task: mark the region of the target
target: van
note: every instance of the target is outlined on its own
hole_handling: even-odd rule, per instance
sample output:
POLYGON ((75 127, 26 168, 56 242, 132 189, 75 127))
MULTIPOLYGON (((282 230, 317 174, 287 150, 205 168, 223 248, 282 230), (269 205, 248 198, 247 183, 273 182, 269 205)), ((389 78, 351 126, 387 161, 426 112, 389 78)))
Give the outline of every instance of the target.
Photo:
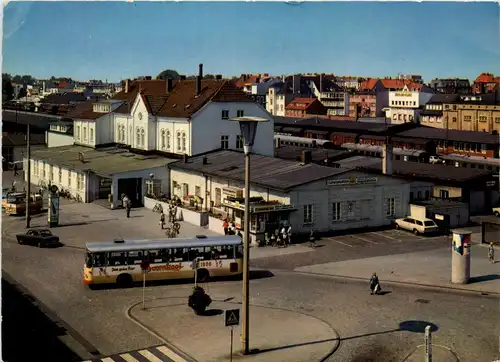
POLYGON ((438 232, 439 228, 436 223, 432 219, 424 218, 420 218, 410 216, 395 220, 395 225, 396 229, 401 229, 413 232, 415 235, 424 234, 434 234, 438 232))

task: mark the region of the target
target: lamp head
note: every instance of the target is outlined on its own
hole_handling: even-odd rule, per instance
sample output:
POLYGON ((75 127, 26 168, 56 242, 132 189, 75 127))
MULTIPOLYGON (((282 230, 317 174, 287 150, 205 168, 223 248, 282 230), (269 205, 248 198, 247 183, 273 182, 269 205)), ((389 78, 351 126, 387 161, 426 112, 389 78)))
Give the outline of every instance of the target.
POLYGON ((228 119, 231 121, 239 122, 241 134, 243 138, 243 142, 244 150, 245 154, 249 154, 253 146, 256 134, 258 124, 264 122, 268 122, 269 120, 264 118, 258 117, 236 117, 228 119))

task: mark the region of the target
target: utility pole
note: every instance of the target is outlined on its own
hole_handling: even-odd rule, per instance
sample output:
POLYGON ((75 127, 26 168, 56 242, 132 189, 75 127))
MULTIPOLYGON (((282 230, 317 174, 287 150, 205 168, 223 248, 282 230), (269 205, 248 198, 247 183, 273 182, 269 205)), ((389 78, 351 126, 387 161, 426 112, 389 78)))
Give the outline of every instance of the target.
POLYGON ((30 156, 31 158, 30 151, 30 126, 28 122, 27 129, 26 139, 27 143, 27 153, 26 151, 27 165, 26 169, 27 175, 27 183, 26 204, 26 228, 30 228, 30 208, 31 186, 31 167, 30 156))

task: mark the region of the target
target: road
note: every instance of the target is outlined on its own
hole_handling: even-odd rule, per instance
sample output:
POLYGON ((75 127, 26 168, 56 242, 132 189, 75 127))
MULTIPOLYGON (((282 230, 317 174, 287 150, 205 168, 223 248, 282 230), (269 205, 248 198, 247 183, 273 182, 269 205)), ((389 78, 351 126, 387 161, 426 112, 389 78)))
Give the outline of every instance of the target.
MULTIPOLYGON (((416 238, 410 234, 398 236, 390 231, 379 234, 359 234, 355 237, 337 236, 317 242, 320 246, 315 250, 292 253, 286 249, 260 248, 255 250, 272 255, 252 260, 252 266, 274 270, 275 277, 252 281, 252 303, 283 308, 310 314, 328 322, 340 335, 343 342, 331 361, 349 361, 356 357, 383 353, 382 361, 399 360, 423 339, 416 333, 394 331, 402 322, 410 320, 423 320, 437 325, 436 341, 455 350, 463 361, 485 362, 497 357, 499 329, 495 321, 500 321, 498 300, 483 296, 440 293, 395 286, 388 295, 374 297, 369 295, 365 284, 335 280, 331 278, 293 273, 289 270, 298 266, 379 255, 388 255, 419 250, 433 250, 448 244, 447 238, 416 238)), ((61 222, 62 226, 54 230, 66 246, 54 249, 41 249, 17 244, 12 237, 16 232, 24 230, 23 218, 4 217, 2 225, 2 268, 57 316, 64 327, 72 333, 82 346, 90 350, 95 349, 104 356, 161 345, 163 341, 153 336, 127 317, 127 309, 141 299, 141 288, 135 288, 122 290, 114 288, 92 291, 81 284, 84 255, 84 246, 87 241, 110 240, 117 237, 159 237, 162 233, 158 226, 157 215, 143 209, 133 210, 131 219, 126 219, 122 210, 110 211, 95 205, 70 203, 63 200, 61 222)), ((161 298, 171 295, 187 295, 192 284, 171 284, 146 288, 148 298, 161 298)), ((211 292, 234 297, 242 294, 239 282, 215 282, 208 287, 211 292)), ((209 232, 183 223, 181 234, 186 236, 209 232)), ((33 219, 33 226, 45 226, 45 215, 33 219)), ((88 353, 80 357, 85 359, 93 356, 88 353)))

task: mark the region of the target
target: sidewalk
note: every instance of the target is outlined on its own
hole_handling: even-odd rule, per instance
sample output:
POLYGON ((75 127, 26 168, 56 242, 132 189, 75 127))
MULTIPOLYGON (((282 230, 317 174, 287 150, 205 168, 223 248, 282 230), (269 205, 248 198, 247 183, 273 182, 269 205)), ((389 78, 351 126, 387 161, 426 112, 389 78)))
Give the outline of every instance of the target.
POLYGON ((393 282, 433 287, 449 288, 458 290, 500 294, 500 264, 498 260, 495 265, 487 261, 487 248, 481 245, 472 245, 471 250, 471 279, 469 283, 464 285, 451 283, 451 252, 449 248, 429 251, 368 258, 300 267, 294 270, 298 272, 310 273, 369 280, 373 272, 377 272, 383 289, 384 283, 393 282))
MULTIPOLYGON (((233 360, 288 362, 319 361, 337 349, 339 342, 339 335, 326 323, 308 315, 280 309, 256 306, 251 306, 250 323, 250 350, 258 349, 259 353, 243 356, 239 353, 241 346, 240 338, 241 324, 234 327, 233 342, 233 360)), ((215 296, 208 312, 215 314, 210 316, 197 316, 187 305, 188 295, 184 297, 175 297, 148 301, 147 309, 142 311, 140 302, 129 309, 129 316, 137 322, 159 335, 195 360, 201 362, 221 362, 230 360, 230 336, 231 328, 224 325, 224 310, 231 309, 241 309, 241 304, 234 302, 229 303, 220 298, 216 301, 215 296)))

